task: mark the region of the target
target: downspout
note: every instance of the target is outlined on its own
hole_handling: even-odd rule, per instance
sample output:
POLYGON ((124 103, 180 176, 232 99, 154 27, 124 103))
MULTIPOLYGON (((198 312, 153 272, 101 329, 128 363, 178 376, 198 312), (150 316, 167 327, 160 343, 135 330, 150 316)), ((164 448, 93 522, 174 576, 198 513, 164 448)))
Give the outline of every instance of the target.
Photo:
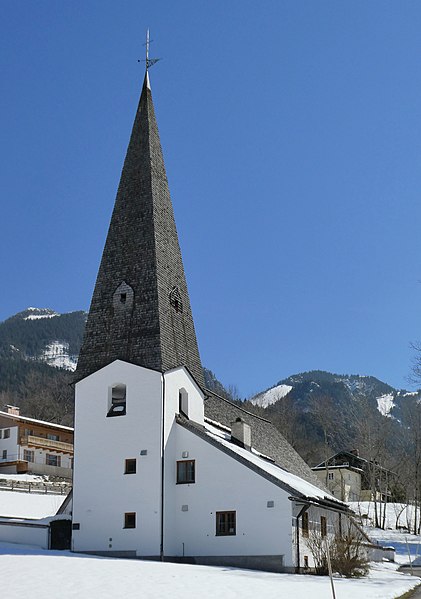
POLYGON ((161 510, 160 533, 160 561, 164 561, 164 485, 165 451, 165 377, 163 372, 162 377, 163 384, 162 385, 162 415, 161 438, 161 510))
POLYGON ((298 574, 300 573, 300 543, 299 524, 299 520, 303 514, 304 512, 308 510, 310 506, 308 505, 303 505, 303 506, 300 511, 296 517, 296 564, 295 573, 298 574))

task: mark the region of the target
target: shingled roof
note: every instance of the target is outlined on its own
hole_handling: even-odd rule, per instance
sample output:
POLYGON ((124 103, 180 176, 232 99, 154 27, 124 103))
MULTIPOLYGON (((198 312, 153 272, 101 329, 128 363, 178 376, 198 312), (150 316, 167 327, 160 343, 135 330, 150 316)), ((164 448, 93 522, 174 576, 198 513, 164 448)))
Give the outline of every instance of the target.
POLYGON ((146 73, 123 168, 112 217, 92 299, 76 373, 76 379, 81 379, 117 359, 154 369, 162 372, 181 365, 188 367, 200 385, 204 384, 203 376, 178 238, 149 82, 149 75, 146 73))
POLYGON ((252 445, 257 451, 273 459, 278 466, 318 487, 323 487, 319 479, 306 463, 285 438, 275 427, 272 423, 248 411, 211 391, 206 390, 207 397, 205 401, 205 417, 228 427, 239 417, 251 427, 252 445))

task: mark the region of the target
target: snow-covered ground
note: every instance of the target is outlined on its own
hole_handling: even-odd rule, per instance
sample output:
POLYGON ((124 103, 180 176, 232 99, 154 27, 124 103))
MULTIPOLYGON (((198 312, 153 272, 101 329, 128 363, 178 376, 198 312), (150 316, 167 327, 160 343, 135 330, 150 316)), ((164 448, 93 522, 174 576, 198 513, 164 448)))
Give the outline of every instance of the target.
POLYGON ((65 499, 66 495, 45 494, 41 494, 21 492, 0 490, 0 517, 26 518, 33 519, 44 518, 55 514, 65 499))
MULTIPOLYGON (((119 596, 128 599, 157 599, 161 598, 182 599, 192 598, 211 599, 222 597, 226 599, 254 599, 260 597, 267 599, 289 598, 294 599, 328 599, 331 595, 329 578, 304 575, 277 574, 223 567, 211 567, 94 557, 64 552, 39 550, 26 546, 0 543, 0 571, 2 575, 2 590, 7 599, 20 599, 28 595, 33 599, 43 599, 54 590, 61 599, 72 599, 89 598, 114 599, 119 596), (17 571, 25 574, 16 576, 17 571)), ((415 586, 420 579, 397 573, 392 565, 374 565, 368 578, 357 580, 335 579, 336 599, 394 599, 415 586)))
MULTIPOLYGON (((34 599, 44 599, 46 594, 64 599, 75 599, 97 597, 104 599, 114 599, 119 596, 128 599, 155 599, 171 597, 171 599, 212 599, 222 597, 226 599, 253 599, 257 596, 267 599, 289 598, 294 599, 329 599, 331 595, 329 578, 305 575, 277 574, 224 567, 211 567, 85 556, 64 551, 48 551, 29 546, 0 542, 0 568, 3 594, 9 599, 20 599, 26 595, 34 599), (16 576, 16 572, 24 572, 24 576, 16 576), (51 593, 51 589, 55 589, 58 594, 51 593)), ((420 579, 396 572, 397 564, 372 564, 369 576, 358 580, 335 578, 336 599, 394 599, 417 585, 420 579)), ((0 516, 13 516, 17 518, 43 518, 54 514, 64 499, 64 495, 40 495, 0 490, 0 516)), ((396 531, 379 531, 378 538, 396 546, 396 531)), ((404 561, 404 543, 399 561, 404 561)), ((412 537, 414 552, 415 558, 415 538, 412 537)), ((369 506, 363 506, 364 510, 370 511, 369 506)), ((388 508, 392 516, 392 503, 388 508)))

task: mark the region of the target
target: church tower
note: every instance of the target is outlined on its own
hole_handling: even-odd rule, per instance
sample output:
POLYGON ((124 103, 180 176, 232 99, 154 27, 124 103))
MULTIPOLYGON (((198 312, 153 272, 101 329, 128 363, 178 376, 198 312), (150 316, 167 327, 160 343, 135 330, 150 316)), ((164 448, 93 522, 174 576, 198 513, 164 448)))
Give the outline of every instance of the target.
POLYGON ((152 98, 147 70, 118 189, 113 213, 93 295, 75 378, 80 380, 114 361, 119 360, 163 372, 179 366, 186 366, 200 386, 204 385, 203 372, 199 354, 182 260, 152 98))

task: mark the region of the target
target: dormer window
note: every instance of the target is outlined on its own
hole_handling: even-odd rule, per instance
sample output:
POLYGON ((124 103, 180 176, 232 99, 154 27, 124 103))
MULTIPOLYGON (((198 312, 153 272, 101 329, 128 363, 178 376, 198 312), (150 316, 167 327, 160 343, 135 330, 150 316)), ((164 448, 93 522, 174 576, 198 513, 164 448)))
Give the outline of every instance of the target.
POLYGON ((121 416, 126 414, 126 385, 122 384, 118 384, 111 387, 109 391, 109 407, 107 417, 121 416))

